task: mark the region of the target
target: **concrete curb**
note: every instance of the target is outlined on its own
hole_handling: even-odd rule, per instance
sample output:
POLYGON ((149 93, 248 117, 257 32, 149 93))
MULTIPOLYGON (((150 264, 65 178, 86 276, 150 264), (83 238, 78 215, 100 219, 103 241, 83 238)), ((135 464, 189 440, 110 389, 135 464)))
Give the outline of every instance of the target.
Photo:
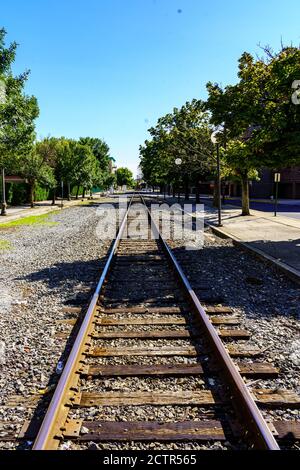
POLYGON ((282 272, 293 281, 300 285, 300 273, 299 271, 269 255, 259 249, 255 248, 248 243, 244 242, 230 234, 225 230, 215 226, 209 222, 205 222, 205 226, 210 227, 215 234, 220 237, 223 238, 231 239, 237 247, 250 252, 260 259, 275 267, 278 271, 282 272))

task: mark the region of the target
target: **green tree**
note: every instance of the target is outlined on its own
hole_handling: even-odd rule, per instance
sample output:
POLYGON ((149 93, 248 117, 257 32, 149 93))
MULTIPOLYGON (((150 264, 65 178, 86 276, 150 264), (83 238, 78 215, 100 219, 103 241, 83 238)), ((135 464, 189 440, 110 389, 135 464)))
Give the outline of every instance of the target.
POLYGON ((53 183, 51 187, 52 191, 52 204, 54 205, 56 201, 56 191, 58 183, 61 181, 61 175, 59 171, 59 139, 52 137, 47 137, 36 143, 36 151, 44 163, 48 165, 52 170, 54 178, 53 183))
POLYGON ((37 183, 41 184, 52 189, 55 187, 56 183, 53 170, 47 163, 43 157, 38 151, 37 146, 35 146, 32 151, 23 155, 20 161, 20 166, 19 173, 28 181, 30 190, 29 193, 29 201, 33 209, 34 206, 34 196, 37 183))
POLYGON ((212 115, 211 122, 216 125, 224 124, 227 146, 222 149, 223 157, 226 163, 240 179, 242 187, 242 215, 249 215, 249 178, 256 174, 257 170, 265 167, 276 169, 299 163, 300 130, 300 107, 294 105, 291 99, 293 81, 299 79, 300 73, 300 48, 288 47, 275 54, 268 48, 264 49, 266 57, 255 60, 249 53, 244 53, 239 60, 239 82, 233 86, 228 86, 223 89, 217 84, 207 83, 209 95, 207 106, 212 115))
POLYGON ((111 173, 104 173, 102 176, 101 186, 102 186, 104 190, 106 190, 112 188, 116 183, 116 175, 111 173))
POLYGON ((88 145, 83 145, 77 142, 72 144, 72 159, 71 159, 73 166, 71 179, 72 183, 76 184, 78 187, 83 186, 83 198, 84 198, 86 190, 90 190, 101 178, 101 176, 98 161, 94 155, 92 151, 88 145))
MULTIPOLYGON (((5 43, 6 30, 0 29, 0 83, 1 89, 0 112, 0 168, 2 168, 3 182, 4 184, 4 170, 17 171, 19 167, 19 159, 32 151, 34 141, 35 137, 34 132, 35 127, 34 122, 38 116, 39 110, 36 98, 32 96, 27 96, 24 92, 24 87, 29 75, 28 71, 18 76, 13 76, 11 68, 16 56, 17 45, 15 42, 6 48, 5 43)), ((1 214, 5 215, 6 204, 3 196, 2 210, 1 214)))
POLYGON ((118 186, 123 186, 125 185, 130 188, 134 187, 135 182, 134 184, 133 174, 128 168, 124 168, 120 167, 122 168, 118 168, 116 172, 116 181, 118 186))
POLYGON ((209 121, 209 116, 202 101, 198 100, 194 100, 186 103, 180 109, 174 108, 173 112, 166 115, 159 119, 156 126, 149 129, 153 141, 146 141, 144 146, 140 147, 141 161, 141 166, 145 180, 151 184, 153 182, 162 186, 166 184, 179 187, 182 183, 185 187, 186 198, 189 199, 189 187, 191 183, 195 184, 197 201, 199 201, 199 185, 200 181, 208 177, 213 170, 214 164, 213 149, 210 137, 212 130, 209 121), (180 159, 181 163, 179 167, 175 165, 176 159, 180 159))
POLYGON ((101 171, 106 172, 108 169, 110 160, 109 159, 109 147, 104 140, 98 138, 86 137, 81 137, 79 140, 79 144, 89 146, 93 154, 98 161, 99 162, 99 166, 101 171))

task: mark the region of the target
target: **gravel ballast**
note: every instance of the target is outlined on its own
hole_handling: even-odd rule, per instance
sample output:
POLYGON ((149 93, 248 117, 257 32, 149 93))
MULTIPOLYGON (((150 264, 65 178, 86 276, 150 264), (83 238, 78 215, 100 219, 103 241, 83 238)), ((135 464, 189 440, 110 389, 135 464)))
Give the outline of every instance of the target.
MULTIPOLYGON (((95 206, 82 204, 50 215, 49 222, 57 222, 53 225, 27 225, 10 228, 0 228, 0 236, 11 243, 11 249, 0 252, 1 262, 0 275, 1 279, 0 330, 0 421, 23 422, 31 418, 34 410, 18 404, 18 406, 5 406, 13 395, 24 396, 38 394, 47 397, 47 393, 57 381, 66 358, 65 350, 67 339, 61 339, 58 334, 62 332, 70 334, 73 326, 57 321, 77 318, 75 314, 64 312, 65 307, 86 306, 99 278, 110 242, 99 240, 96 235, 96 227, 99 221, 95 206)), ((15 444, 3 441, 0 445, 2 449, 14 448, 15 444)))
MULTIPOLYGON (((1 286, 0 326, 1 330, 0 345, 0 421, 23 423, 32 417, 35 410, 21 405, 6 407, 7 400, 16 395, 40 394, 46 397, 59 377, 66 358, 64 334, 72 332, 72 326, 63 321, 77 318, 76 314, 64 312, 64 306, 86 306, 100 275, 110 242, 101 242, 96 235, 96 225, 100 221, 93 206, 72 207, 50 218, 58 225, 24 227, 0 232, 1 238, 8 240, 13 248, 1 253, 1 286)), ((206 229, 204 249, 192 252, 183 250, 183 242, 170 242, 185 272, 189 272, 192 285, 202 280, 209 285, 209 293, 223 299, 222 305, 232 308, 233 314, 241 319, 240 327, 253 333, 251 340, 242 344, 257 346, 265 351, 262 357, 254 360, 269 363, 280 368, 280 377, 270 380, 247 381, 250 388, 284 388, 300 393, 299 374, 300 367, 299 308, 300 288, 260 261, 236 248, 231 241, 220 239, 206 229)), ((112 407, 72 410, 73 417, 89 419, 97 418, 121 421, 140 420, 162 420, 199 419, 203 411, 198 407, 159 407, 152 406, 136 407, 112 407)), ((204 384, 215 388, 216 384, 207 383, 201 378, 145 379, 123 378, 107 379, 101 378, 90 383, 82 379, 83 390, 90 391, 125 390, 200 390, 204 384)), ((231 448, 229 443, 214 443, 207 447, 199 443, 173 444, 114 443, 77 445, 68 441, 62 444, 61 448, 70 449, 95 447, 99 449, 176 449, 231 448)), ((97 347, 184 346, 190 346, 190 340, 147 340, 123 339, 99 340, 93 341, 97 347)), ((118 357, 88 358, 88 364, 153 364, 153 357, 118 357)), ((264 410, 262 414, 271 419, 299 419, 299 410, 284 409, 280 410, 264 410)), ((181 363, 192 364, 196 362, 196 358, 174 357, 160 357, 159 364, 181 363)), ((15 449, 15 444, 10 442, 0 442, 0 449, 15 449)), ((113 318, 140 318, 136 315, 116 313, 113 318)), ((104 331, 116 331, 117 327, 105 327, 104 331)), ((137 328, 127 325, 128 331, 137 328)))
MULTIPOLYGON (((205 239, 204 248, 196 251, 185 251, 183 241, 171 241, 170 245, 189 278, 192 286, 203 280, 209 284, 209 293, 213 296, 222 298, 222 305, 230 307, 235 315, 241 320, 240 328, 250 331, 252 335, 250 340, 245 345, 258 347, 265 353, 260 357, 252 360, 246 359, 239 362, 268 362, 280 369, 279 377, 271 380, 259 380, 245 379, 250 388, 263 388, 292 390, 300 395, 300 328, 299 324, 300 314, 300 287, 291 281, 284 275, 276 272, 275 268, 259 260, 252 255, 237 248, 230 239, 223 239, 215 236, 208 227, 205 231, 205 239), (191 275, 188 271, 193 266, 191 275)), ((263 410, 263 415, 269 419, 300 419, 300 413, 298 409, 290 409, 286 408, 281 410, 263 410)), ((201 292, 195 288, 196 293, 201 297, 201 292)))

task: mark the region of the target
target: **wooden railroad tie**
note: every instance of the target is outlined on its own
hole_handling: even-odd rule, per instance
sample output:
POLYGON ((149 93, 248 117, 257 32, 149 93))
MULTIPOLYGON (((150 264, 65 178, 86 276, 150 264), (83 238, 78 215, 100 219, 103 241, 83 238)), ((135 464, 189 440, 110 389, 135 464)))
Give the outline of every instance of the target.
MULTIPOLYGON (((197 422, 193 421, 172 423, 159 422, 155 421, 151 422, 134 422, 88 421, 69 419, 66 424, 66 428, 64 432, 64 437, 72 440, 101 442, 108 441, 168 441, 172 442, 177 441, 216 441, 224 440, 224 429, 222 424, 219 420, 211 419, 197 422)), ((37 420, 24 422, 23 425, 19 422, 0 422, 1 439, 3 442, 17 440, 21 441, 26 440, 34 440, 38 433, 41 423, 37 420), (12 425, 16 428, 11 430, 12 425)), ((282 441, 291 442, 300 440, 300 421, 292 420, 282 421, 276 420, 269 424, 277 440, 282 441)))
MULTIPOLYGON (((83 375, 98 377, 100 377, 151 376, 177 376, 204 375, 204 371, 201 364, 190 364, 184 365, 178 364, 172 365, 119 365, 115 366, 109 365, 93 365, 87 366, 83 375)), ((241 374, 246 377, 269 377, 277 377, 280 370, 266 363, 239 364, 238 362, 237 367, 241 374)), ((216 372, 213 369, 212 373, 216 372)))
MULTIPOLYGON (((176 346, 174 347, 160 347, 156 348, 152 347, 134 347, 112 348, 95 348, 87 351, 86 354, 90 357, 109 357, 120 356, 118 357, 127 356, 175 356, 198 357, 199 354, 194 347, 180 347, 176 346)), ((228 352, 233 357, 253 357, 261 355, 262 351, 257 348, 252 348, 233 346, 228 346, 228 352)))
MULTIPOLYGON (((125 331, 103 332, 95 332, 91 335, 93 339, 114 339, 123 338, 128 339, 132 338, 139 339, 186 339, 195 338, 201 336, 201 333, 194 333, 187 330, 158 330, 156 331, 125 331)), ((248 339, 252 336, 248 331, 242 330, 223 329, 219 329, 218 333, 220 337, 225 338, 241 339, 242 340, 248 339)))
MULTIPOLYGON (((185 318, 177 318, 177 319, 170 317, 151 318, 136 318, 114 319, 109 316, 99 316, 96 321, 96 324, 103 325, 119 326, 128 325, 178 325, 186 325, 187 322, 185 318)), ((240 324, 240 320, 236 317, 227 317, 218 316, 209 318, 214 325, 223 325, 236 326, 240 324)))
MULTIPOLYGON (((159 307, 134 306, 130 307, 108 307, 98 306, 98 312, 104 314, 128 313, 135 314, 177 314, 191 313, 185 309, 177 306, 169 307, 165 306, 159 307)), ((205 310, 207 314, 219 315, 228 314, 232 314, 232 310, 227 307, 206 307, 205 310)))
POLYGON ((106 441, 180 441, 203 441, 214 440, 223 441, 226 439, 223 427, 220 421, 210 420, 198 422, 193 421, 173 423, 155 422, 117 422, 97 421, 93 422, 89 421, 85 422, 78 420, 73 420, 66 424, 66 429, 63 437, 72 439, 76 438, 80 441, 93 441, 97 442, 106 441))
MULTIPOLYGON (((136 392, 104 392, 100 393, 94 392, 83 392, 78 394, 77 404, 81 407, 106 406, 139 406, 152 405, 156 406, 181 405, 185 406, 189 405, 205 407, 208 406, 224 405, 227 401, 222 400, 209 390, 191 391, 183 390, 185 391, 167 392, 163 391, 147 392, 140 391, 136 392)), ((252 394, 254 399, 259 405, 269 407, 299 407, 300 403, 300 397, 292 391, 285 390, 253 389, 252 394)))

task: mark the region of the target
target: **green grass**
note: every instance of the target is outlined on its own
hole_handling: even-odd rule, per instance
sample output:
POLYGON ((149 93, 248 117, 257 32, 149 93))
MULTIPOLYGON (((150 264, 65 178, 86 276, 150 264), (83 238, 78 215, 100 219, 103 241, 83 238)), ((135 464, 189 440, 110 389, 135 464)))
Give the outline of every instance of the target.
POLYGON ((51 216, 59 212, 60 211, 52 211, 52 212, 35 216, 30 216, 9 222, 0 224, 0 229, 3 228, 9 228, 18 226, 29 225, 45 225, 49 226, 56 225, 59 223, 57 222, 52 222, 48 220, 50 216, 51 216))
POLYGON ((9 250, 11 247, 12 246, 10 242, 6 240, 0 239, 0 252, 5 250, 9 250))

